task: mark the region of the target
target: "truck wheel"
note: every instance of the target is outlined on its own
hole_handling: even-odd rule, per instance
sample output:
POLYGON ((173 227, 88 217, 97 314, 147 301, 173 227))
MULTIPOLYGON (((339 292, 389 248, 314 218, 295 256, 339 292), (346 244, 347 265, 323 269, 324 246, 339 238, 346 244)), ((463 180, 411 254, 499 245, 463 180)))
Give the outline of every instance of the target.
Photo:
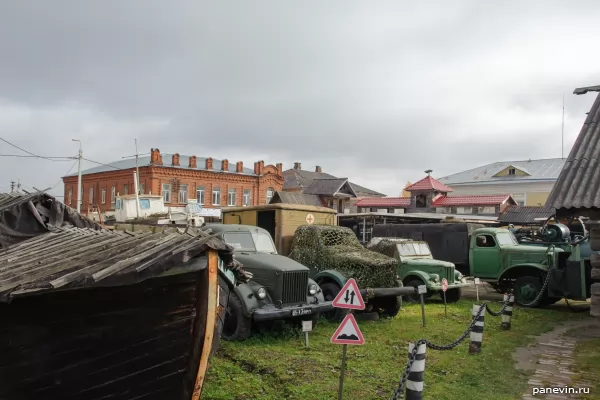
MULTIPOLYGON (((457 288, 453 289, 450 289, 446 291, 446 302, 449 303, 455 303, 459 301, 461 297, 462 293, 461 288, 457 288)), ((441 296, 443 300, 443 293, 441 293, 441 296)))
POLYGON ((540 293, 542 286, 542 282, 539 278, 532 276, 524 276, 516 279, 514 286, 515 301, 520 305, 524 307, 535 308, 540 306, 544 301, 546 296, 544 295, 540 296, 535 302, 533 302, 540 293))
MULTIPOLYGON (((407 303, 420 303, 420 295, 419 295, 415 292, 414 294, 408 295, 403 296, 403 301, 407 303)), ((420 279, 414 278, 404 283, 405 288, 406 287, 415 287, 425 284, 420 279)))
MULTIPOLYGON (((336 283, 328 282, 321 285, 321 289, 323 293, 324 299, 326 301, 333 301, 341 289, 336 283)), ((320 313, 329 321, 337 321, 341 320, 344 316, 343 309, 335 308, 333 310, 326 312, 320 313)))
POLYGON ((379 314, 381 318, 392 318, 396 316, 399 312, 401 308, 402 304, 402 296, 389 296, 378 299, 377 304, 381 310, 379 314))
POLYGON ((227 308, 225 321, 222 332, 222 338, 229 341, 242 340, 246 339, 251 335, 252 320, 248 317, 244 316, 242 310, 243 310, 241 301, 235 293, 230 293, 229 303, 227 308))

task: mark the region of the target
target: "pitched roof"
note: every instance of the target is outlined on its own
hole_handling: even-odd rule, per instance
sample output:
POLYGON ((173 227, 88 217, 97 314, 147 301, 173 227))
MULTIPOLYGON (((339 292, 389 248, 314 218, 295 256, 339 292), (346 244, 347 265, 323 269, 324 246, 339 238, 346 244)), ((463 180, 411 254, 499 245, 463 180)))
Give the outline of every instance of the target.
MULTIPOLYGON (((83 175, 112 171, 132 169, 136 167, 136 160, 134 158, 105 163, 105 165, 101 165, 81 171, 83 175)), ((159 167, 168 168, 172 168, 194 170, 206 170, 205 163, 207 158, 197 157, 197 168, 189 168, 189 160, 190 156, 180 155, 179 160, 180 166, 171 166, 172 154, 162 153, 163 164, 159 167)), ((138 157, 138 163, 139 167, 143 167, 150 166, 151 156, 138 157)), ((213 172, 221 172, 221 160, 213 159, 213 172)), ((228 173, 236 173, 236 163, 228 163, 228 173)), ((243 175, 255 175, 253 169, 243 167, 243 175)), ((74 173, 64 176, 67 177, 76 176, 78 173, 74 173)))
POLYGON ((404 190, 409 192, 413 191, 424 190, 435 190, 443 192, 451 192, 454 190, 449 187, 439 182, 439 181, 428 175, 428 176, 405 188, 404 190))
POLYGON ((410 203, 411 201, 410 197, 375 197, 373 198, 363 198, 359 200, 354 204, 356 207, 377 208, 406 208, 410 207, 410 203))
POLYGON ((202 232, 181 233, 177 230, 170 232, 132 234, 123 232, 106 230, 94 230, 83 228, 65 227, 58 228, 10 247, 0 254, 0 301, 8 301, 12 298, 34 291, 38 293, 57 289, 91 287, 102 285, 124 285, 142 281, 178 267, 185 267, 178 272, 190 272, 203 266, 188 263, 208 247, 231 253, 231 248, 219 239, 202 232))
POLYGON ((352 187, 348 185, 348 178, 319 178, 313 180, 311 184, 303 190, 303 194, 308 194, 328 196, 332 196, 336 194, 347 184, 354 197, 357 197, 352 187))
MULTIPOLYGON (((316 179, 337 179, 337 177, 327 173, 293 169, 287 169, 283 174, 285 181, 283 186, 283 190, 303 189, 307 187, 316 179)), ((375 197, 380 196, 384 196, 384 194, 378 192, 367 188, 352 182, 348 182, 357 195, 373 196, 375 197)))
MULTIPOLYGON (((576 141, 550 194, 546 204, 557 209, 564 208, 600 208, 600 128, 599 124, 600 118, 600 94, 598 94, 589 112, 576 141)), ((574 94, 584 94, 589 90, 600 91, 600 86, 595 87, 575 89, 574 94)))
POLYGON ((319 197, 316 195, 305 194, 294 192, 277 191, 272 198, 269 203, 270 204, 283 203, 287 204, 308 205, 323 207, 324 205, 321 201, 319 197))
POLYGON ((559 158, 548 159, 511 161, 496 162, 443 177, 438 180, 442 183, 451 186, 459 184, 467 184, 504 181, 516 182, 523 181, 552 181, 557 179, 566 160, 559 158), (514 175, 498 177, 493 176, 511 166, 520 169, 530 175, 520 176, 514 175))
POLYGON ((510 194, 500 194, 496 195, 477 195, 455 196, 447 197, 449 196, 442 196, 435 200, 432 204, 433 207, 469 206, 494 206, 503 204, 512 198, 510 194))
POLYGON ((554 209, 550 207, 522 206, 509 206, 499 215, 498 221, 509 224, 541 224, 541 222, 536 220, 536 218, 548 218, 554 214, 554 209))

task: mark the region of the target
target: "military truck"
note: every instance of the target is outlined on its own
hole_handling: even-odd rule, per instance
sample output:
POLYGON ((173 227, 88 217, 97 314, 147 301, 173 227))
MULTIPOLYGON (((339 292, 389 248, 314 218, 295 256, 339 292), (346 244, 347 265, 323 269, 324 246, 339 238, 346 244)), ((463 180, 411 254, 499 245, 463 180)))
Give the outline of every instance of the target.
MULTIPOLYGON (((381 317, 394 317, 401 308, 401 296, 415 292, 414 287, 404 288, 396 273, 396 261, 389 257, 367 250, 358 241, 352 230, 337 226, 337 211, 323 207, 280 203, 248 207, 229 207, 222 209, 223 223, 255 225, 265 229, 273 234, 278 252, 310 268, 310 277, 322 288, 325 301, 332 301, 349 278, 356 280, 366 305, 365 313, 377 312, 381 317)), ((344 312, 339 309, 334 309, 329 312, 324 312, 323 316, 331 320, 339 320, 344 312)))
MULTIPOLYGON (((366 246, 370 250, 378 252, 394 258, 398 261, 397 273, 405 286, 412 286, 427 285, 427 298, 437 294, 442 295, 442 279, 446 279, 448 283, 446 294, 446 301, 450 303, 459 301, 462 293, 461 288, 469 285, 465 277, 456 269, 453 263, 434 259, 427 243, 423 241, 416 241, 409 239, 387 238, 373 238, 366 246)), ((415 302, 420 301, 417 293, 403 297, 404 301, 415 302)))
POLYGON ((429 243, 435 258, 450 262, 446 249, 449 249, 454 257, 458 254, 468 254, 468 258, 460 263, 468 266, 468 270, 459 272, 476 277, 504 290, 514 288, 515 300, 523 307, 538 307, 551 304, 563 298, 578 300, 585 300, 590 297, 591 288, 590 269, 580 257, 579 246, 580 241, 571 241, 569 229, 563 224, 549 225, 545 228, 554 231, 554 241, 541 246, 520 244, 512 232, 503 228, 485 228, 457 230, 455 224, 388 224, 375 227, 374 236, 409 238, 416 235, 424 237, 423 232, 435 233, 436 240, 429 243))
POLYGON ((333 309, 331 301, 326 301, 321 288, 313 279, 309 278, 309 268, 289 258, 278 254, 270 234, 264 229, 254 226, 240 225, 206 224, 201 229, 213 233, 234 248, 234 257, 244 265, 244 269, 254 275, 248 283, 237 285, 230 295, 222 336, 226 340, 244 340, 250 336, 254 324, 260 329, 270 329, 275 321, 283 319, 297 323, 303 320, 313 320, 313 327, 317 323, 320 313, 329 311, 333 309))

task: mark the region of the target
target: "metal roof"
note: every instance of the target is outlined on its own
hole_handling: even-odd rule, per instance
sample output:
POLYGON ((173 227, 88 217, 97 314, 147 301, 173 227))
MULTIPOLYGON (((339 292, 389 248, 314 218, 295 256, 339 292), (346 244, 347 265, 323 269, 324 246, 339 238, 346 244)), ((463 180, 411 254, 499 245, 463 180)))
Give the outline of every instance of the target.
MULTIPOLYGON (((283 172, 285 180, 283 190, 303 189, 307 187, 316 179, 337 179, 337 177, 327 173, 294 169, 290 169, 283 172)), ((384 196, 384 194, 378 192, 367 188, 352 182, 348 182, 358 196, 366 195, 375 197, 380 196, 384 196)))
POLYGON ((512 196, 508 194, 500 194, 498 195, 475 195, 453 196, 450 197, 442 196, 433 201, 432 206, 433 207, 468 206, 495 206, 505 204, 512 196))
POLYGON ((365 213, 338 214, 338 219, 342 219, 348 217, 367 217, 372 216, 388 218, 405 219, 426 219, 443 221, 447 219, 464 220, 465 222, 482 221, 486 223, 493 223, 497 222, 498 218, 494 216, 475 215, 453 214, 429 213, 404 213, 400 214, 376 212, 369 212, 365 213))
MULTIPOLYGON (((319 179, 314 179, 308 187, 304 188, 303 193, 308 194, 328 196, 333 196, 338 193, 344 186, 348 184, 348 178, 317 178, 319 179)), ((356 194, 353 189, 350 185, 348 185, 353 197, 356 197, 356 194)))
POLYGON ((304 194, 296 192, 277 191, 272 198, 269 204, 281 203, 294 204, 305 205, 320 206, 320 207, 324 206, 320 199, 317 195, 304 194))
MULTIPOLYGON (((600 94, 598 94, 589 112, 576 141, 572 148, 560 175, 550 194, 546 204, 557 209, 586 208, 600 208, 600 127, 598 123, 600 119, 600 94)), ((600 91, 600 86, 576 89, 573 93, 580 94, 587 93, 587 91, 600 91)))
POLYGON ((42 196, 49 198, 53 197, 42 191, 38 191, 34 193, 0 193, 0 211, 11 208, 17 205, 30 201, 37 199, 42 196))
POLYGON ((552 181, 557 180, 566 160, 558 157, 549 159, 510 161, 496 162, 465 171, 453 174, 439 179, 440 182, 450 186, 462 184, 471 184, 497 182, 504 182, 517 183, 521 181, 552 181), (495 177, 493 176, 510 166, 517 168, 529 174, 528 176, 512 176, 495 177))
MULTIPOLYGON (((105 165, 101 165, 81 171, 83 175, 98 173, 121 170, 128 170, 136 167, 136 161, 134 158, 105 163, 105 165)), ((158 167, 194 170, 202 170, 206 171, 205 164, 207 158, 197 157, 197 168, 189 168, 189 160, 190 156, 180 155, 179 160, 180 166, 175 166, 171 165, 171 162, 173 154, 162 154, 163 165, 157 165, 158 167)), ((139 167, 143 167, 150 166, 151 156, 138 157, 138 163, 139 167)), ((213 159, 213 172, 221 172, 221 160, 213 159)), ((228 163, 228 173, 236 173, 236 163, 228 163)), ((243 175, 255 175, 253 169, 243 167, 243 175)), ((77 173, 72 173, 64 177, 77 176, 77 173)))
POLYGON ((410 197, 377 197, 373 198, 363 198, 359 200, 354 204, 356 207, 379 208, 406 208, 410 207, 411 200, 410 197))
POLYGON ((404 188, 404 190, 410 192, 414 191, 427 190, 435 190, 443 192, 452 192, 453 190, 449 187, 435 179, 429 175, 424 178, 411 185, 404 188))
POLYGON ((0 253, 0 301, 8 302, 13 297, 54 290, 130 284, 158 276, 167 271, 190 272, 199 266, 188 263, 208 247, 218 250, 232 251, 230 247, 220 240, 205 233, 195 230, 183 233, 178 230, 172 230, 153 234, 148 232, 137 234, 106 230, 94 230, 85 228, 63 227, 12 246, 0 253))
POLYGON ((540 219, 542 218, 546 220, 555 213, 554 209, 547 207, 525 206, 508 206, 501 214, 498 219, 499 222, 509 224, 540 224, 540 219))

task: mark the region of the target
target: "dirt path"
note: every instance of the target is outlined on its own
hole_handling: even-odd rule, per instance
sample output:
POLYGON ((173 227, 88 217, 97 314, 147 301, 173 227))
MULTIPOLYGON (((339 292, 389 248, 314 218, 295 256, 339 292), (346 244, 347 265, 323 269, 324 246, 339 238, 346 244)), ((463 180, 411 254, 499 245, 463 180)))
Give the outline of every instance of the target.
POLYGON ((522 399, 526 400, 553 399, 579 399, 579 395, 569 394, 539 394, 532 396, 533 388, 552 387, 589 387, 588 383, 575 378, 573 352, 578 341, 600 337, 600 319, 591 318, 558 326, 552 331, 535 338, 535 343, 528 347, 517 348, 513 355, 518 369, 529 372, 534 372, 533 376, 529 379, 527 392, 523 394, 522 399))

